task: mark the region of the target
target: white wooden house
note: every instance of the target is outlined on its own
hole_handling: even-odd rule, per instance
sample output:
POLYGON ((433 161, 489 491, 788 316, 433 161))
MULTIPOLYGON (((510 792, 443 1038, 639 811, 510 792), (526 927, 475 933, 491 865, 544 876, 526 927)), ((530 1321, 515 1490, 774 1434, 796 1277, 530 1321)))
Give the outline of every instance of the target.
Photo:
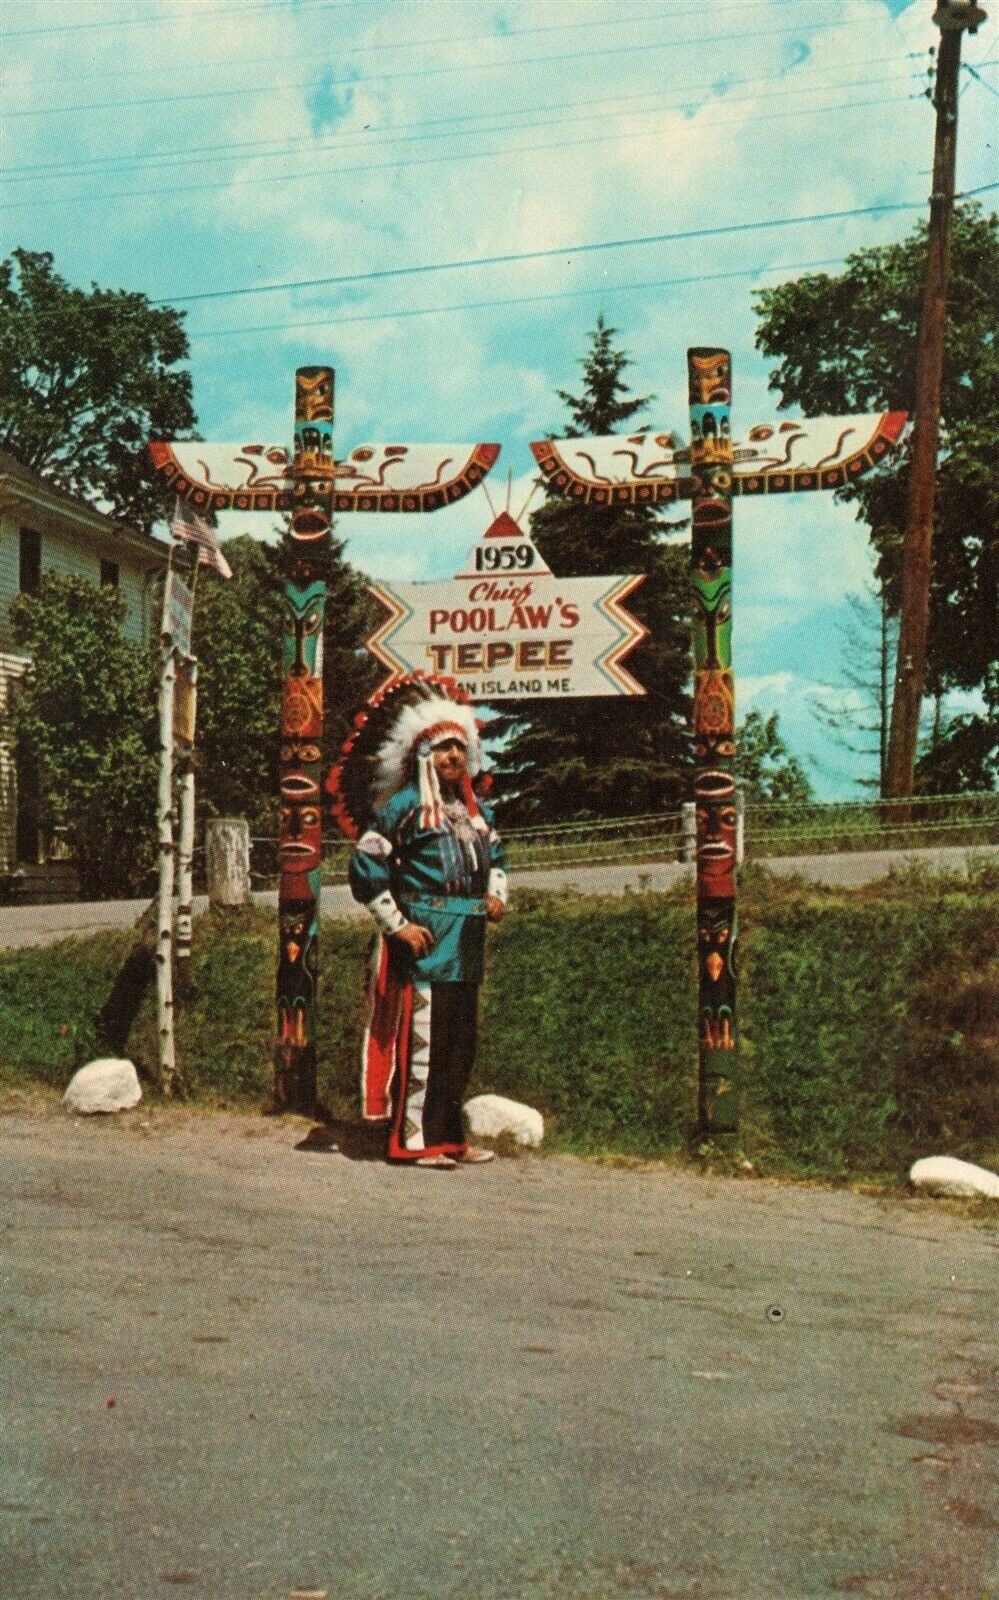
POLYGON ((159 619, 154 618, 153 581, 166 565, 167 544, 114 520, 80 498, 57 488, 0 448, 0 883, 22 867, 29 883, 44 889, 44 880, 68 877, 53 867, 67 853, 62 840, 47 837, 39 822, 37 787, 29 770, 18 770, 10 745, 10 718, 15 687, 27 663, 12 637, 9 606, 17 594, 36 591, 44 572, 82 576, 96 584, 107 583, 118 589, 126 606, 124 633, 137 642, 147 642, 159 619))

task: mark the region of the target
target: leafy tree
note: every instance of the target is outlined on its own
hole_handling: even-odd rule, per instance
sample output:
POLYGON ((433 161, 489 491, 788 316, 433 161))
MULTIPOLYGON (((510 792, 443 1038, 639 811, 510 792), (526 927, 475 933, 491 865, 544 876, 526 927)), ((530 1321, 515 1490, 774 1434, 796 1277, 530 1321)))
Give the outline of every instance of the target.
POLYGON ((984 687, 986 706, 984 714, 960 713, 945 718, 940 714, 941 700, 937 702, 938 714, 915 767, 915 792, 926 794, 959 794, 968 792, 993 790, 999 786, 999 671, 992 669, 984 687))
POLYGON ((197 802, 201 814, 246 816, 253 827, 273 824, 276 811, 279 712, 281 691, 282 582, 275 550, 246 536, 225 541, 225 554, 234 574, 230 581, 202 568, 198 574, 191 647, 199 663, 196 741, 197 802))
POLYGON ((758 710, 750 711, 737 732, 735 766, 736 776, 748 803, 804 803, 812 798, 811 784, 798 758, 790 754, 779 730, 779 714, 775 711, 766 720, 758 710))
MULTIPOLYGON (((224 550, 235 576, 226 582, 209 573, 199 576, 192 639, 199 675, 196 752, 198 808, 206 815, 240 814, 263 833, 276 831, 277 807, 285 549, 243 536, 225 541, 224 550)), ((345 737, 349 721, 380 675, 362 647, 375 606, 364 593, 363 578, 342 559, 342 544, 334 540, 327 572, 327 622, 324 644, 325 747, 328 767, 345 737)))
MULTIPOLYGON (((552 492, 531 519, 531 531, 539 550, 554 571, 565 576, 646 573, 646 581, 626 603, 651 633, 627 660, 628 669, 649 690, 646 697, 534 702, 505 707, 489 731, 508 737, 493 760, 507 798, 499 807, 506 823, 521 825, 588 817, 646 813, 677 803, 690 762, 688 679, 690 672, 688 553, 660 542, 670 526, 653 507, 600 507, 580 505, 552 492)), ((631 360, 613 342, 616 331, 599 318, 581 362, 584 382, 580 396, 557 390, 570 413, 569 436, 600 435, 616 431, 646 408, 651 397, 633 397, 623 375, 631 360)))
POLYGON ((13 721, 17 755, 34 765, 38 774, 43 825, 69 827, 75 839, 82 890, 87 898, 138 893, 144 886, 155 859, 157 754, 156 671, 153 655, 121 636, 126 607, 117 592, 77 576, 61 577, 47 572, 36 595, 20 595, 10 606, 14 639, 32 657, 18 690, 13 721))
POLYGON ((189 373, 177 367, 189 354, 182 312, 152 305, 142 293, 71 286, 54 271, 52 254, 17 250, 0 264, 0 444, 59 487, 110 507, 116 516, 148 530, 172 498, 169 489, 154 474, 147 448, 149 438, 178 438, 195 424, 189 373))
MULTIPOLYGON (((994 469, 999 436, 999 219, 972 203, 957 208, 954 221, 951 284, 946 329, 942 402, 943 446, 939 470, 928 642, 928 693, 983 686, 988 697, 996 660, 995 620, 999 595, 999 483, 994 469)), ((798 405, 809 415, 914 408, 917 337, 927 245, 927 228, 922 224, 900 244, 865 249, 848 257, 841 275, 814 274, 758 292, 758 348, 779 361, 769 380, 783 406, 798 405)), ((900 604, 901 542, 906 520, 908 456, 843 490, 869 525, 877 556, 877 577, 894 612, 900 604)), ((999 705, 993 698, 988 715, 995 718, 999 705)))

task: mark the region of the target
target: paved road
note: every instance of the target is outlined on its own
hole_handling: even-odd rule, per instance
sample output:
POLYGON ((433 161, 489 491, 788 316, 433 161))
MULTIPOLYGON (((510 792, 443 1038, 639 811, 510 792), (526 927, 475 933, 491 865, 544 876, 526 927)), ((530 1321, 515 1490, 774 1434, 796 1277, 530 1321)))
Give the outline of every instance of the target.
MULTIPOLYGON (((132 926, 149 905, 148 899, 26 907, 0 907, 0 949, 45 945, 68 936, 132 926)), ((884 876, 892 867, 917 861, 966 873, 969 856, 999 853, 999 846, 983 846, 971 851, 964 846, 765 859, 768 870, 830 884, 859 885, 884 876)), ((514 872, 511 876, 512 888, 529 887, 548 890, 569 885, 585 893, 618 894, 630 891, 666 889, 687 877, 693 882, 692 865, 638 862, 625 865, 556 868, 514 872)), ((322 890, 322 915, 334 918, 364 916, 345 887, 329 887, 322 890)), ((276 905, 276 892, 260 892, 253 897, 262 905, 276 905)), ((205 897, 197 897, 194 904, 196 913, 206 908, 205 897)))
POLYGON ((115 1121, 73 1121, 49 1104, 20 1100, 0 1120, 3 1191, 0 1593, 8 1600, 275 1600, 295 1594, 362 1600, 982 1600, 988 1595, 993 1450, 999 1437, 994 1342, 995 1233, 925 1201, 887 1201, 819 1189, 709 1179, 662 1170, 622 1171, 538 1156, 455 1173, 402 1171, 332 1151, 301 1121, 140 1110, 115 1121))

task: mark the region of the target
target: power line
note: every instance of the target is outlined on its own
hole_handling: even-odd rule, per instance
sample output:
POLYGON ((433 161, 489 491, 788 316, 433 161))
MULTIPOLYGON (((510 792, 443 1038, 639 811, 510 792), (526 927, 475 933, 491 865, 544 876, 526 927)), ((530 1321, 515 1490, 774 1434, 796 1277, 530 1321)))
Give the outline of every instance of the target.
MULTIPOLYGON (((366 54, 478 42, 504 42, 509 38, 612 27, 616 29, 651 22, 674 22, 683 18, 704 16, 702 6, 690 10, 645 12, 630 16, 614 16, 606 19, 568 20, 531 27, 509 27, 501 33, 496 32, 428 38, 424 37, 368 43, 354 42, 349 47, 352 53, 366 54)), ((26 92, 35 92, 38 86, 70 82, 75 84, 111 81, 119 83, 154 74, 176 74, 176 64, 132 68, 126 75, 120 72, 64 75, 56 77, 33 77, 30 83, 9 85, 14 89, 22 88, 26 92)), ((249 57, 242 55, 199 59, 196 64, 197 71, 212 72, 235 65, 243 66, 301 59, 302 50, 249 57)), ((771 8, 772 0, 739 0, 736 4, 716 6, 711 16, 729 12, 771 8)), ((788 0, 793 4, 805 4, 808 0, 788 0)))
MULTIPOLYGON (((635 54, 635 45, 623 45, 588 51, 556 53, 491 62, 484 61, 408 69, 395 72, 335 79, 323 77, 283 84, 269 83, 172 95, 32 108, 27 110, 3 112, 8 120, 104 110, 123 110, 239 97, 255 93, 271 94, 288 90, 354 88, 358 85, 499 70, 532 65, 550 65, 573 61, 635 54)), ((762 39, 800 34, 803 28, 796 27, 674 39, 659 39, 642 42, 643 55, 653 51, 672 50, 718 43, 762 39)), ((836 21, 811 25, 810 32, 849 28, 854 32, 860 27, 880 22, 880 18, 870 18, 866 24, 861 21, 836 21)))
MULTIPOLYGON (((997 25, 993 21, 985 30, 979 42, 980 46, 984 49, 986 39, 988 39, 990 49, 997 25)), ((980 60, 972 64, 961 62, 962 67, 970 71, 973 66, 981 67, 992 63, 980 60)), ((965 78, 960 84, 958 95, 959 102, 970 85, 965 78)))
POLYGON ((983 87, 991 94, 999 98, 999 90, 985 79, 976 68, 967 63, 963 63, 964 67, 971 77, 983 87))
POLYGON ((654 235, 574 244, 534 251, 517 252, 374 270, 307 280, 299 280, 177 295, 149 302, 155 306, 173 306, 211 300, 241 298, 259 294, 325 287, 424 275, 442 271, 461 270, 575 256, 617 249, 634 248, 699 239, 737 235, 758 231, 924 209, 924 201, 885 202, 869 206, 780 218, 767 218, 715 227, 680 230, 654 235))
MULTIPOLYGON (((205 7, 193 16, 159 16, 139 15, 129 18, 113 17, 106 21, 96 20, 86 22, 22 29, 0 31, 0 40, 74 33, 104 29, 181 24, 188 27, 206 17, 243 15, 297 7, 297 0, 267 0, 263 4, 205 7)), ((317 12, 358 10, 362 6, 377 3, 377 0, 317 0, 306 9, 311 13, 317 12)), ((407 0, 407 9, 415 3, 433 4, 435 0, 407 0)))
MULTIPOLYGON (((505 145, 491 150, 439 152, 406 160, 359 163, 347 166, 328 166, 268 175, 267 182, 285 184, 319 178, 325 180, 362 173, 402 170, 425 166, 438 166, 524 154, 543 153, 632 140, 642 136, 642 130, 631 129, 623 132, 600 134, 591 137, 539 143, 527 146, 505 145)), ((45 205, 101 205, 121 199, 147 199, 169 194, 219 193, 238 188, 256 188, 261 180, 254 177, 223 182, 188 183, 121 191, 111 191, 46 197, 45 205)), ((881 96, 858 101, 840 102, 830 106, 810 106, 809 115, 918 100, 922 98, 921 93, 904 96, 881 96)), ((790 110, 754 117, 754 126, 764 122, 800 117, 800 108, 790 110)), ((0 212, 37 206, 37 196, 0 203, 0 212)), ((704 124, 705 131, 742 121, 739 117, 714 119, 704 124)), ((669 108, 674 111, 688 109, 681 106, 669 108)))
MULTIPOLYGON (((591 106, 579 115, 548 117, 541 121, 500 124, 485 129, 448 130, 392 136, 374 141, 375 152, 393 145, 406 145, 461 138, 566 126, 580 122, 593 123, 596 119, 591 106)), ((102 203, 109 199, 136 198, 173 193, 219 191, 225 188, 256 186, 259 176, 198 184, 185 183, 123 191, 46 196, 47 204, 102 203)), ((422 164, 419 160, 364 163, 351 167, 324 167, 265 175, 268 182, 304 181, 312 177, 329 177, 345 173, 385 170, 422 164)), ((708 102, 685 100, 642 111, 619 113, 616 120, 641 121, 645 127, 671 114, 703 110, 708 102)), ((579 141, 524 147, 530 150, 544 150, 641 137, 642 127, 579 141)), ((820 114, 829 110, 888 103, 921 97, 920 95, 875 97, 867 100, 840 102, 831 107, 810 103, 809 114, 820 114)), ((890 83, 894 80, 882 77, 826 86, 809 85, 789 92, 796 96, 831 92, 842 87, 864 87, 890 83)), ((505 147, 492 151, 455 151, 432 158, 441 164, 516 151, 519 147, 505 147)), ((316 147, 315 154, 371 147, 370 140, 363 138, 333 141, 316 147)), ((14 176, 8 182, 26 183, 50 182, 72 177, 86 177, 85 172, 50 175, 14 176)), ((741 96, 728 96, 717 104, 721 107, 751 104, 759 98, 759 92, 741 96)), ((296 152, 281 148, 244 158, 255 162, 296 152)), ((11 200, 0 205, 0 211, 37 203, 37 194, 27 200, 11 200)), ((785 112, 773 113, 753 119, 758 123, 798 115, 794 108, 785 112)), ((712 121, 710 127, 729 125, 736 118, 723 118, 712 121)), ((197 166, 221 164, 197 162, 197 166)), ((145 162, 136 163, 145 172, 145 162)))
MULTIPOLYGON (((316 0, 304 8, 297 0, 266 0, 266 3, 255 3, 230 6, 203 6, 196 13, 179 16, 155 16, 140 14, 130 17, 113 17, 106 20, 94 19, 86 22, 22 29, 0 31, 0 40, 67 34, 89 31, 138 27, 180 25, 188 29, 207 18, 268 13, 289 9, 297 11, 297 21, 308 21, 315 15, 329 12, 356 11, 381 0, 316 0)), ((767 4, 769 0, 749 0, 748 4, 738 4, 716 7, 719 11, 755 9, 767 4)), ((407 0, 406 6, 396 5, 393 10, 409 12, 415 4, 435 5, 439 0, 407 0)), ((703 8, 696 12, 672 13, 671 17, 703 14, 703 8)), ((626 17, 618 17, 613 20, 618 23, 633 20, 626 17)), ((523 31, 511 29, 510 33, 523 31)))
POLYGON ((193 331, 190 335, 192 341, 263 333, 297 331, 379 321, 389 321, 504 307, 524 306, 601 295, 609 295, 760 276, 766 273, 797 271, 841 263, 843 257, 837 256, 807 262, 761 266, 715 273, 701 273, 620 285, 599 285, 571 291, 559 291, 523 297, 508 297, 444 306, 417 308, 344 316, 334 313, 318 321, 282 323, 193 331))
MULTIPOLYGON (((246 159, 258 159, 270 152, 277 154, 294 153, 302 144, 317 152, 337 148, 340 141, 318 141, 310 134, 284 139, 267 139, 182 147, 131 159, 123 152, 56 162, 22 164, 16 167, 0 168, 0 175, 13 179, 42 177, 48 174, 82 175, 120 162, 124 171, 141 164, 144 168, 202 164, 192 158, 239 152, 246 159)), ((370 130, 376 141, 388 143, 380 136, 415 129, 454 129, 460 124, 487 122, 508 116, 532 115, 536 112, 623 105, 640 100, 661 100, 665 93, 715 90, 720 102, 735 103, 735 98, 726 93, 729 89, 782 82, 787 75, 780 73, 726 79, 720 85, 718 76, 693 82, 673 82, 669 90, 646 90, 626 95, 579 99, 478 113, 471 112, 412 122, 392 123, 370 130)), ((863 87, 870 83, 892 82, 891 75, 872 79, 844 79, 838 69, 795 68, 795 80, 833 77, 837 88, 863 87)), ((904 64, 896 55, 869 59, 864 65, 904 64)), ((785 91, 789 93, 810 92, 810 85, 785 91)))

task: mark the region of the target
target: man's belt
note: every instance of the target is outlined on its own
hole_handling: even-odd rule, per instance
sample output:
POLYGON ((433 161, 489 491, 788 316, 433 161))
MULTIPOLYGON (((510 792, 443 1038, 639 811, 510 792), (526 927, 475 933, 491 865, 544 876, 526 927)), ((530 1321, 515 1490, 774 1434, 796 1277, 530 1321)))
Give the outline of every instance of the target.
POLYGON ((422 913, 446 913, 466 917, 486 916, 486 904, 483 898, 467 898, 455 896, 440 896, 407 901, 411 918, 422 913))

